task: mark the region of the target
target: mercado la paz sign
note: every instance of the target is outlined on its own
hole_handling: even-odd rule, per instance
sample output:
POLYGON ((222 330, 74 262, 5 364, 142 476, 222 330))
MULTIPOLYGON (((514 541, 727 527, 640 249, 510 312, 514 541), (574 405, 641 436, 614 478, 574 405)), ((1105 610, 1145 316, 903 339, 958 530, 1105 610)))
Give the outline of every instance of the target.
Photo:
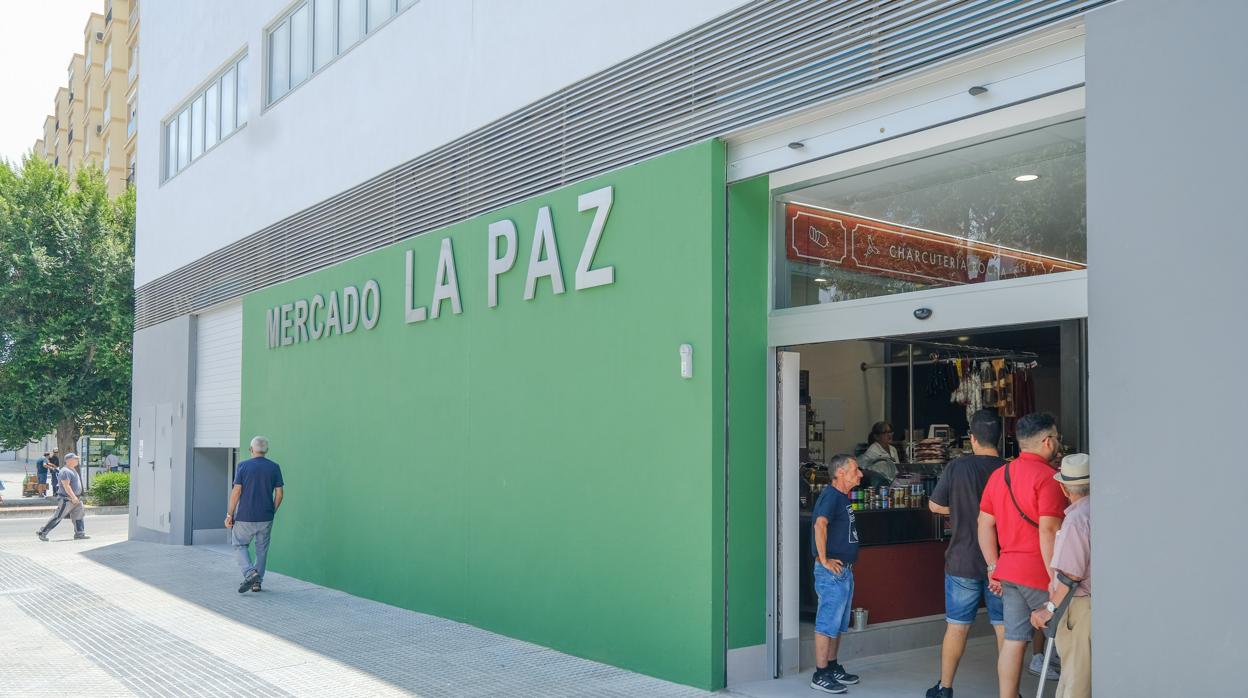
MULTIPOLYGON (((330 291, 328 297, 318 293, 309 298, 266 309, 267 345, 270 349, 352 333, 358 329, 372 330, 379 322, 382 290, 377 281, 369 279, 362 287, 346 286, 340 291, 330 291)), ((408 249, 405 256, 405 322, 410 324, 438 318, 448 301, 453 314, 463 313, 452 239, 447 237, 442 239, 429 307, 415 305, 414 252, 408 249)), ((579 212, 595 211, 576 269, 574 288, 578 291, 614 283, 614 266, 591 268, 613 204, 613 187, 608 186, 578 196, 579 212)), ((524 300, 533 301, 539 279, 549 278, 555 295, 566 292, 550 206, 538 209, 527 268, 524 300)), ((487 231, 487 300, 489 308, 498 306, 498 278, 515 267, 517 252, 517 228, 512 220, 504 219, 489 224, 487 231)))

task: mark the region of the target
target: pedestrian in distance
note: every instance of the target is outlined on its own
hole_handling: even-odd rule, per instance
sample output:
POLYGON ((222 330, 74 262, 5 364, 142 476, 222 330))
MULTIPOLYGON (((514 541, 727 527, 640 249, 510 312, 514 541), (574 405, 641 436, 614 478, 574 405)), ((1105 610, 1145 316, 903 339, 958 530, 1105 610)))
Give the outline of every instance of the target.
POLYGON ((1024 416, 1018 421, 1015 432, 1022 454, 993 473, 982 496, 978 524, 978 540, 986 563, 991 592, 1002 595, 1005 638, 998 659, 999 695, 1003 698, 1016 698, 1026 649, 1033 638, 1031 612, 1043 607, 1049 598, 1048 589, 1053 580, 1050 566, 1055 538, 1068 503, 1053 475, 1055 470, 1051 464, 1060 452, 1061 440, 1053 416, 1044 412, 1024 416))
POLYGON ((58 473, 61 462, 59 453, 59 449, 54 449, 45 464, 49 474, 51 496, 56 497, 60 497, 60 489, 58 477, 58 473))
POLYGON ((847 686, 859 683, 861 677, 847 672, 838 660, 840 635, 849 629, 854 587, 853 568, 858 555, 859 541, 854 512, 848 493, 861 482, 863 475, 855 458, 847 454, 832 456, 828 466, 832 484, 819 495, 812 512, 812 553, 815 557, 814 572, 814 587, 818 597, 815 626, 815 649, 816 669, 809 687, 820 691, 837 694, 847 692, 847 686))
POLYGON ((51 456, 51 452, 44 452, 40 458, 36 462, 38 493, 42 496, 48 496, 49 489, 49 470, 47 466, 48 461, 51 456))
POLYGON ((45 525, 36 531, 37 538, 48 543, 48 534, 65 518, 72 519, 75 532, 73 538, 78 540, 87 538, 84 521, 85 507, 81 498, 82 490, 82 482, 78 472, 79 458, 75 453, 67 453, 64 465, 57 470, 56 476, 59 483, 58 506, 53 515, 45 525))
POLYGON ((997 452, 1002 429, 1001 418, 992 410, 980 410, 973 413, 970 425, 971 455, 960 456, 947 464, 929 500, 929 508, 935 513, 950 516, 952 533, 945 556, 944 594, 947 625, 942 646, 940 681, 926 692, 927 698, 952 698, 954 678, 965 649, 970 629, 976 618, 980 599, 984 600, 989 620, 996 635, 998 652, 1004 640, 1004 623, 1001 597, 990 590, 986 564, 978 540, 978 519, 981 497, 992 474, 1006 463, 997 452))
POLYGON ((243 577, 238 593, 261 591, 275 513, 283 501, 284 483, 279 465, 267 458, 269 443, 266 437, 256 436, 250 442, 251 459, 238 464, 224 525, 231 530, 232 541, 243 577), (250 548, 254 539, 255 557, 253 563, 250 548))
MULTIPOLYGON (((1063 659, 1062 669, 1056 692, 1057 698, 1091 698, 1091 629, 1090 459, 1087 454, 1073 454, 1063 459, 1060 472, 1054 476, 1071 504, 1065 511, 1065 517, 1056 537, 1051 564, 1053 570, 1079 583, 1074 590, 1074 596, 1063 617, 1059 619, 1055 641, 1056 647, 1063 659)), ((1045 607, 1032 612, 1032 625, 1042 629, 1051 621, 1054 611, 1064 600, 1068 591, 1066 586, 1055 581, 1050 587, 1049 600, 1045 607)))
POLYGON ((115 452, 110 451, 103 459, 103 463, 105 472, 117 472, 120 468, 120 462, 118 457, 115 452))

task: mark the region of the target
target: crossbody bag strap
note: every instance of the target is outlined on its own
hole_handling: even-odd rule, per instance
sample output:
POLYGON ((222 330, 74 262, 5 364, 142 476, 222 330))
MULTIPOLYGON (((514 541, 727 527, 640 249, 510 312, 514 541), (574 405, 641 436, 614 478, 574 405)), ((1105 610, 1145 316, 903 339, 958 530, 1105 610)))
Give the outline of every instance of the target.
POLYGON ((1013 503, 1020 516, 1028 523, 1034 527, 1039 528, 1038 524, 1023 511, 1014 494, 1011 481, 1009 463, 1005 467, 1004 476, 1005 482, 1013 503))

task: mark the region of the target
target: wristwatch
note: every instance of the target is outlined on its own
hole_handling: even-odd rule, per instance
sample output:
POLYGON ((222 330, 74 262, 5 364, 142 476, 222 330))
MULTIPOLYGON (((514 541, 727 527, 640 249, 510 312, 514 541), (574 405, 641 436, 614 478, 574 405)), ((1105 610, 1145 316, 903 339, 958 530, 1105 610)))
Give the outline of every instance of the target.
POLYGON ((1046 601, 1044 607, 1048 612, 1053 613, 1055 612, 1056 608, 1055 604, 1051 601, 1046 601))

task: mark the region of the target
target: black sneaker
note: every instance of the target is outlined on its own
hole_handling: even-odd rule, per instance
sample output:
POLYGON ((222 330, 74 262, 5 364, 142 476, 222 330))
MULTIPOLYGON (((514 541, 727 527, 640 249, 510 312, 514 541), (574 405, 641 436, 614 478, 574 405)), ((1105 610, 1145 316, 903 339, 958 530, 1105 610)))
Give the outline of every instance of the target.
POLYGON ((253 585, 258 582, 259 578, 258 574, 253 571, 246 576, 238 588, 238 593, 245 593, 251 589, 253 585))
POLYGON ((952 698, 953 694, 952 688, 948 687, 943 687, 939 681, 933 687, 927 690, 926 694, 926 698, 952 698))
POLYGON ((48 542, 48 538, 46 533, 42 530, 37 530, 36 533, 37 536, 41 541, 48 542))
POLYGON ((849 689, 834 677, 830 665, 827 669, 821 670, 816 670, 811 680, 810 687, 827 693, 838 694, 846 693, 849 689))
POLYGON ((258 580, 251 585, 250 590, 253 592, 261 592, 262 590, 261 582, 258 580))
POLYGON ((851 674, 846 671, 843 666, 836 662, 834 662, 828 665, 828 670, 836 681, 842 684, 849 685, 859 684, 860 678, 858 675, 851 674))

